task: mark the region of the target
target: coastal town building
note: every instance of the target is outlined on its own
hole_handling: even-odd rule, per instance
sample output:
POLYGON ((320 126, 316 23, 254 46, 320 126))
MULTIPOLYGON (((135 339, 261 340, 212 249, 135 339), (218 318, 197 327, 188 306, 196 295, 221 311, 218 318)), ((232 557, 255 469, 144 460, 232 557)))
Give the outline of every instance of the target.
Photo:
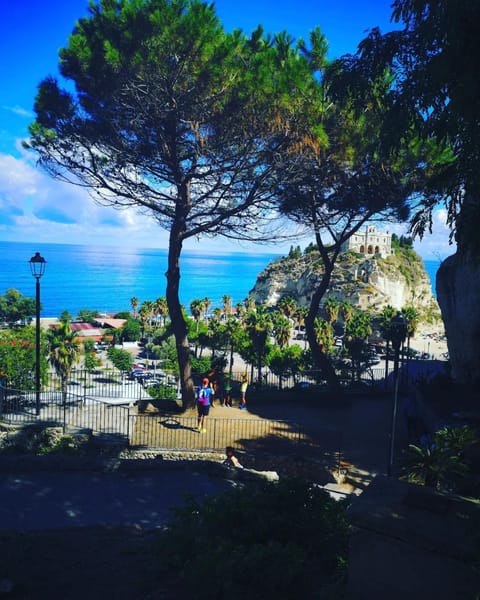
POLYGON ((378 231, 375 225, 368 225, 364 231, 359 231, 351 236, 342 246, 342 251, 352 250, 367 257, 379 255, 384 259, 392 254, 391 239, 391 234, 387 232, 378 231))

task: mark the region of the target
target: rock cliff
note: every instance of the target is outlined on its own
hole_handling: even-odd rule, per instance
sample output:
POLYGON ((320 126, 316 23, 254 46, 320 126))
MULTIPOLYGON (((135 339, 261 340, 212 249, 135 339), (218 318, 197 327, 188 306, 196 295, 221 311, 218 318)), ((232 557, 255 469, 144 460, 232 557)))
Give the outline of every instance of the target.
MULTIPOLYGON (((324 298, 332 296, 342 302, 348 302, 362 310, 381 311, 383 307, 389 304, 397 309, 410 305, 415 307, 420 313, 440 316, 438 305, 432 293, 430 281, 422 260, 413 250, 400 248, 395 254, 386 258, 375 258, 367 260, 362 255, 349 251, 339 256, 328 291, 324 298)), ((269 264, 258 276, 256 283, 250 294, 257 302, 274 307, 284 296, 292 296, 300 306, 309 306, 313 290, 317 287, 323 272, 323 265, 317 251, 313 250, 300 256, 282 258, 269 264)))
POLYGON ((453 378, 460 383, 470 385, 480 384, 480 263, 457 252, 443 261, 437 273, 436 287, 447 339, 453 378))

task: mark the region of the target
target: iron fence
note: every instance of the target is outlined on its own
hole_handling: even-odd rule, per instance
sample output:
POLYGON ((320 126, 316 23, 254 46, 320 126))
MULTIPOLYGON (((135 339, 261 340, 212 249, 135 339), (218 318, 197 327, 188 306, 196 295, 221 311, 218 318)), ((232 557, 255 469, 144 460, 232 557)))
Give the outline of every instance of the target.
MULTIPOLYGON (((177 376, 172 373, 159 372, 152 369, 147 372, 151 379, 137 380, 115 369, 104 369, 91 372, 81 369, 72 371, 67 387, 68 394, 73 397, 104 399, 128 399, 135 401, 151 399, 150 384, 153 380, 161 391, 154 396, 169 399, 180 399, 180 390, 177 376)), ((319 391, 328 389, 328 385, 320 371, 305 371, 301 373, 273 373, 266 368, 259 377, 256 369, 248 372, 250 392, 257 390, 288 391, 306 390, 319 391)), ((385 379, 385 369, 380 367, 371 367, 361 372, 356 372, 349 367, 337 371, 340 383, 346 391, 359 389, 382 390, 391 385, 391 379, 385 379)), ((49 372, 42 384, 42 394, 53 393, 60 393, 61 383, 55 373, 49 372)), ((231 374, 232 394, 238 397, 240 385, 244 371, 235 371, 231 374)), ((201 375, 199 375, 195 383, 200 383, 201 375)), ((222 376, 218 378, 221 387, 222 376)))
POLYGON ((133 447, 142 447, 168 449, 173 448, 184 450, 224 450, 228 445, 243 450, 269 451, 274 453, 305 452, 316 450, 320 448, 332 454, 338 452, 341 446, 341 436, 338 431, 325 429, 320 435, 308 432, 305 427, 291 421, 254 418, 245 419, 209 417, 206 423, 206 431, 200 434, 197 428, 197 421, 194 416, 190 417, 153 414, 131 414, 132 423, 130 429, 130 442, 133 447))
POLYGON ((118 437, 128 442, 130 435, 129 428, 131 423, 129 406, 124 403, 114 404, 91 397, 86 397, 68 392, 64 394, 59 391, 41 391, 40 396, 40 412, 36 413, 36 394, 32 392, 25 392, 0 386, 0 418, 5 422, 15 424, 27 424, 39 422, 61 427, 65 429, 86 429, 96 433, 118 437))
POLYGON ((209 416, 205 433, 197 431, 197 417, 163 413, 155 410, 141 413, 135 403, 125 399, 121 404, 69 392, 63 394, 58 391, 42 391, 40 395, 40 412, 36 414, 36 393, 25 392, 0 386, 0 418, 5 422, 16 424, 42 423, 62 427, 64 431, 74 429, 85 429, 125 444, 133 448, 147 448, 168 450, 223 451, 228 446, 247 451, 262 451, 283 454, 319 453, 331 457, 341 454, 341 433, 335 430, 311 431, 306 427, 290 421, 262 419, 254 417, 222 418, 209 416))

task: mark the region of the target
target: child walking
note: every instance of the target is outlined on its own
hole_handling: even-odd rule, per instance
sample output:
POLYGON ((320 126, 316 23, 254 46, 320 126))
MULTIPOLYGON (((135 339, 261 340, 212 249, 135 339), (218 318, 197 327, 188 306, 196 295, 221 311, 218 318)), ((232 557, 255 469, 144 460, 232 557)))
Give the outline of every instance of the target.
POLYGON ((204 378, 202 381, 202 385, 197 390, 197 410, 198 416, 197 420, 198 430, 199 433, 206 433, 205 424, 205 418, 208 416, 211 403, 211 399, 213 392, 208 378, 204 378))

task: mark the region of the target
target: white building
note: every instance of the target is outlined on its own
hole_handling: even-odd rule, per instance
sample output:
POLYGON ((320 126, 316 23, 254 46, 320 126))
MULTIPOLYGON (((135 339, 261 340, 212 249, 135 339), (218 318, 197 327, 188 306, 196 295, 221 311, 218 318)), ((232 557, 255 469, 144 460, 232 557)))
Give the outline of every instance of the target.
POLYGON ((384 259, 392 254, 391 241, 391 234, 388 232, 382 232, 377 230, 375 225, 368 225, 364 231, 359 231, 351 236, 342 246, 342 251, 352 250, 368 257, 378 254, 384 259))

